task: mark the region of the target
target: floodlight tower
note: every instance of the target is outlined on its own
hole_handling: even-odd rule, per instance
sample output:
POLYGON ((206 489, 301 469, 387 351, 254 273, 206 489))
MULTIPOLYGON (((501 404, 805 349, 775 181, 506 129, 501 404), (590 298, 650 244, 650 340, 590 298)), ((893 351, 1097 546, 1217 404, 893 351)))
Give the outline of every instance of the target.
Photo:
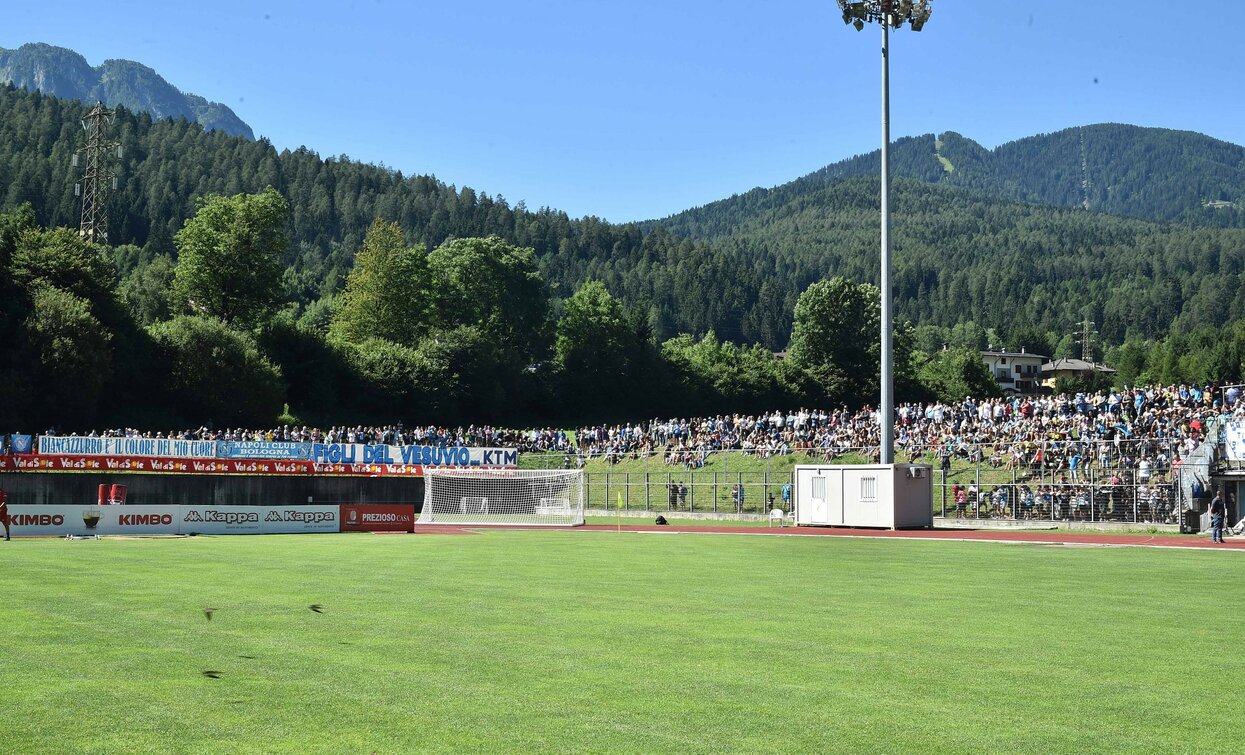
MULTIPOLYGON (((95 106, 80 122, 87 133, 86 144, 78 151, 83 154, 85 165, 82 180, 75 187, 75 193, 82 197, 82 207, 80 234, 94 243, 107 244, 107 221, 106 200, 108 187, 116 188, 116 176, 107 162, 113 151, 120 157, 120 145, 105 138, 105 130, 112 122, 115 111, 106 108, 98 101, 95 106)), ((78 165, 78 153, 73 158, 74 167, 78 165)))
POLYGON ((860 31, 866 23, 879 22, 882 28, 882 135, 881 158, 881 270, 880 399, 879 414, 881 426, 880 464, 894 464, 894 412, 892 346, 893 329, 892 314, 890 228, 890 180, 889 157, 890 133, 889 100, 889 31, 892 26, 897 29, 907 22, 913 31, 921 31, 931 14, 931 0, 837 0, 845 22, 860 31))

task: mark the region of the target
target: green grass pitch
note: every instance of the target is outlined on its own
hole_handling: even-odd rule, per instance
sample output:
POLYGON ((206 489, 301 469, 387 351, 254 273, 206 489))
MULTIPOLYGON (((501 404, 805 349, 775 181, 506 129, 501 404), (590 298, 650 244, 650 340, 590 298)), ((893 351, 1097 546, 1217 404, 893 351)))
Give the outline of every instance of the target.
POLYGON ((1245 658, 1240 649, 1245 561, 1235 553, 742 535, 492 531, 471 536, 266 536, 76 542, 45 539, 0 543, 3 640, 0 651, 0 751, 23 752, 702 752, 957 752, 1240 751, 1245 658))

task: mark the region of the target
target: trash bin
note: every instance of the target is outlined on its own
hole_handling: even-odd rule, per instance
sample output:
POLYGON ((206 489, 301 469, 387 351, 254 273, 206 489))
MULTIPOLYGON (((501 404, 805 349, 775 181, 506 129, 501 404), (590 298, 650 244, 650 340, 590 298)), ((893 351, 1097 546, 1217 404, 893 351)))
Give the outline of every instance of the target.
POLYGON ((1182 512, 1181 527, 1181 532, 1188 534, 1198 533, 1201 529, 1200 514, 1195 508, 1186 509, 1182 512))

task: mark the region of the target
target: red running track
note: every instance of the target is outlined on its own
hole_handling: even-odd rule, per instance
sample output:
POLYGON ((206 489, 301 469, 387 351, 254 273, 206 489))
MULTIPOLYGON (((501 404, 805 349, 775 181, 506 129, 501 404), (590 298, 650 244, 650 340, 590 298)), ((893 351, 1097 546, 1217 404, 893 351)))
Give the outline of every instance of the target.
MULTIPOLYGON (((632 533, 663 533, 758 535, 807 537, 812 536, 994 542, 1057 545, 1151 547, 1245 551, 1245 538, 1237 538, 1222 544, 1213 544, 1207 535, 1203 537, 1098 533, 1070 533, 1057 530, 1039 531, 973 530, 951 529, 896 530, 812 527, 680 526, 622 525, 621 531, 632 533)), ((517 529, 509 527, 423 525, 416 524, 415 534, 467 534, 489 529, 517 529)), ((574 531, 611 532, 621 529, 616 525, 596 524, 574 527, 574 531)), ((567 529, 543 527, 523 527, 519 529, 567 529)))

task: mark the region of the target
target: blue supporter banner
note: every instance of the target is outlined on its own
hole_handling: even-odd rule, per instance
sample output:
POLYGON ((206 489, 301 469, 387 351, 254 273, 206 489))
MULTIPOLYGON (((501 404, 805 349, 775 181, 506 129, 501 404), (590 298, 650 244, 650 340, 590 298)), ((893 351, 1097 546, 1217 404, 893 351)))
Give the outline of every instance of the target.
POLYGON ((392 464, 458 467, 476 466, 510 468, 518 467, 518 453, 515 449, 420 446, 411 445, 405 446, 353 444, 312 444, 312 460, 319 464, 392 464))
POLYGON ((266 441, 218 441, 217 446, 217 457, 223 459, 256 459, 279 460, 311 460, 313 444, 302 442, 266 441))
POLYGON ((1238 461, 1245 460, 1245 422, 1235 419, 1224 423, 1222 433, 1222 443, 1224 448, 1225 458, 1231 461, 1238 461))
POLYGON ((39 436, 39 453, 46 455, 80 455, 153 456, 176 458, 216 458, 216 441, 147 438, 87 437, 44 436, 39 436))
POLYGON ((32 436, 24 434, 12 434, 10 437, 10 449, 12 454, 28 455, 33 453, 32 440, 32 436))

